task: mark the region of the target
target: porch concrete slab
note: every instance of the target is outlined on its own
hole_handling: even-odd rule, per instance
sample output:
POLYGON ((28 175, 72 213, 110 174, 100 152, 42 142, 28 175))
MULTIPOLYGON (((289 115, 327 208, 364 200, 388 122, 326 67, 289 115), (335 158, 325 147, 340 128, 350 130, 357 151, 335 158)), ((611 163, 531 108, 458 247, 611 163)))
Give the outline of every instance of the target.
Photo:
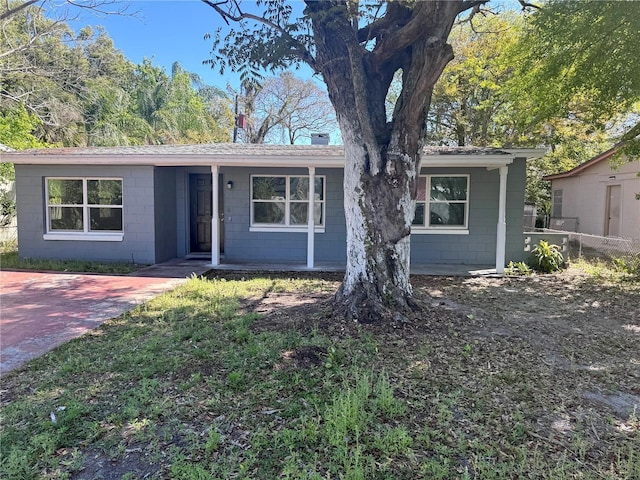
POLYGON ((129 276, 159 278, 179 278, 183 279, 195 275, 202 275, 212 268, 210 258, 175 258, 170 260, 143 268, 129 274, 129 276))
MULTIPOLYGON (((253 271, 276 272, 345 272, 345 265, 341 263, 319 263, 312 269, 307 268, 306 265, 297 263, 280 263, 276 264, 266 263, 245 263, 236 262, 232 263, 223 263, 219 265, 210 267, 210 269, 220 271, 253 271)), ((481 276, 496 275, 496 268, 486 265, 460 265, 437 264, 411 266, 411 275, 452 276, 481 276)))
POLYGON ((151 266, 128 275, 102 275, 16 271, 0 271, 0 375, 12 370, 58 346, 95 328, 108 319, 116 317, 142 303, 185 282, 188 276, 205 273, 210 267, 210 261, 193 261, 175 260, 163 264, 151 266))

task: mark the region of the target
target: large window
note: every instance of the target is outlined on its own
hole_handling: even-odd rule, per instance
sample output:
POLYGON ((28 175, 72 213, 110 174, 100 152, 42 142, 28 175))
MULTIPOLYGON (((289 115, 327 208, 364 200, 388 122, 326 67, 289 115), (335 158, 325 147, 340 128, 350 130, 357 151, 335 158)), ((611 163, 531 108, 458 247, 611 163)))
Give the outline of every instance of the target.
MULTIPOLYGON (((309 176, 251 176, 251 228, 258 229, 262 227, 269 228, 306 229, 308 222, 309 176)), ((324 189, 326 179, 322 176, 316 176, 314 186, 314 217, 316 229, 324 227, 325 194, 324 189)))
POLYGON ((425 230, 442 231, 468 230, 469 182, 469 175, 463 175, 446 176, 440 175, 431 175, 429 176, 419 176, 416 207, 413 223, 413 231, 425 230))
POLYGON ((47 215, 47 233, 51 239, 60 239, 80 234, 87 236, 106 236, 119 234, 121 240, 123 229, 122 192, 122 179, 106 178, 46 178, 47 215))

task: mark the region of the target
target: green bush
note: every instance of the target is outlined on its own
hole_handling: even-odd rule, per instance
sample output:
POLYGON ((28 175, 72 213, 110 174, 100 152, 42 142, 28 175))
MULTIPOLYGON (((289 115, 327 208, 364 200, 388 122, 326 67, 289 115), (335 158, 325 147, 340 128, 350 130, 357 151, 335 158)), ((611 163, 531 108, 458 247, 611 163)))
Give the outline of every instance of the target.
POLYGON ((624 258, 613 258, 613 266, 614 270, 620 273, 629 275, 637 279, 640 279, 640 255, 635 255, 635 256, 624 258))
POLYGON ((562 254, 561 249, 558 245, 551 244, 544 240, 540 240, 540 242, 533 248, 530 263, 531 267, 538 271, 545 273, 551 273, 561 270, 564 266, 564 258, 562 254))
POLYGON ((517 262, 510 261, 506 268, 504 274, 511 276, 530 276, 533 272, 531 267, 524 262, 517 262))

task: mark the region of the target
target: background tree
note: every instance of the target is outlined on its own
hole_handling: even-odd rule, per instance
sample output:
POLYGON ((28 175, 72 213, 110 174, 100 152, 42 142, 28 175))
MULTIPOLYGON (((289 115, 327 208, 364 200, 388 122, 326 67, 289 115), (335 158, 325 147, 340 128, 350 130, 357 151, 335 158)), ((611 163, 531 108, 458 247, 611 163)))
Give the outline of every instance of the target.
MULTIPOLYGON (((9 4, 23 7, 11 9, 11 15, 4 17, 5 29, 0 36, 0 112, 8 113, 21 108, 37 119, 30 134, 40 142, 69 146, 88 145, 104 146, 155 143, 192 143, 228 141, 233 121, 230 101, 222 91, 204 85, 201 81, 177 66, 170 75, 147 61, 135 66, 117 49, 105 31, 84 28, 76 35, 63 20, 49 18, 41 2, 15 2, 9 4)), ((83 6, 107 6, 111 2, 79 2, 83 6)))
POLYGON ((468 145, 494 147, 538 146, 550 148, 544 157, 527 162, 526 201, 537 204, 539 214, 549 213, 550 203, 549 183, 542 180, 543 176, 567 170, 613 146, 617 123, 611 121, 610 115, 596 117, 582 113, 587 110, 586 100, 581 94, 566 98, 569 107, 537 120, 531 114, 531 104, 523 95, 522 76, 516 67, 520 59, 519 42, 527 33, 525 18, 514 11, 499 15, 475 16, 472 23, 459 24, 452 31, 451 40, 456 56, 445 69, 434 90, 432 105, 428 116, 427 143, 439 145, 468 145))
POLYGON ((514 87, 520 91, 519 97, 523 103, 520 108, 530 112, 532 123, 555 117, 583 116, 604 128, 621 115, 628 114, 627 125, 618 137, 627 143, 628 152, 640 153, 640 122, 637 115, 640 98, 640 64, 637 60, 637 41, 640 30, 640 3, 633 1, 575 1, 552 0, 530 17, 531 21, 519 44, 518 68, 514 87))
POLYGON ((467 145, 500 147, 504 146, 531 145, 530 133, 521 129, 506 87, 506 82, 511 79, 513 69, 508 52, 518 38, 518 32, 522 24, 522 16, 512 12, 501 15, 475 16, 472 23, 459 24, 453 30, 450 40, 456 56, 446 67, 434 90, 432 104, 427 119, 427 143, 432 144, 463 146, 467 145))
POLYGON ((267 78, 259 82, 244 82, 243 94, 239 96, 239 102, 246 119, 246 127, 241 130, 240 139, 248 143, 286 143, 295 144, 297 140, 312 133, 332 131, 337 128, 334 111, 326 93, 311 79, 306 80, 296 77, 290 72, 282 72, 279 76, 267 78))
POLYGON ((322 75, 341 130, 346 156, 344 184, 347 237, 347 269, 344 280, 336 296, 336 308, 348 317, 368 321, 407 315, 416 307, 412 299, 409 277, 409 238, 415 207, 417 169, 425 136, 426 118, 435 84, 446 65, 453 57, 453 51, 447 40, 453 24, 461 13, 484 4, 484 0, 393 2, 307 1, 301 16, 294 15, 292 6, 282 1, 270 1, 258 4, 262 13, 246 12, 236 0, 218 1, 202 0, 228 21, 242 24, 223 35, 221 31, 215 37, 213 62, 223 69, 229 67, 248 73, 264 68, 278 69, 293 63, 305 62, 315 72, 322 75), (392 112, 386 113, 386 98, 395 73, 402 70, 402 86, 392 112))

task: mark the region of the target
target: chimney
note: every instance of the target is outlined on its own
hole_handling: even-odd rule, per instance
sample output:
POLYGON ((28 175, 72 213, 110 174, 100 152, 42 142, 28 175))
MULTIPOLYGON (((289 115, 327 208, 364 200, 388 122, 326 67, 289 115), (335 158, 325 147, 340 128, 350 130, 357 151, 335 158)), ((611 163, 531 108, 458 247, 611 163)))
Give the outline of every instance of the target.
POLYGON ((328 145, 329 143, 329 134, 327 133, 312 133, 311 136, 311 145, 328 145))

